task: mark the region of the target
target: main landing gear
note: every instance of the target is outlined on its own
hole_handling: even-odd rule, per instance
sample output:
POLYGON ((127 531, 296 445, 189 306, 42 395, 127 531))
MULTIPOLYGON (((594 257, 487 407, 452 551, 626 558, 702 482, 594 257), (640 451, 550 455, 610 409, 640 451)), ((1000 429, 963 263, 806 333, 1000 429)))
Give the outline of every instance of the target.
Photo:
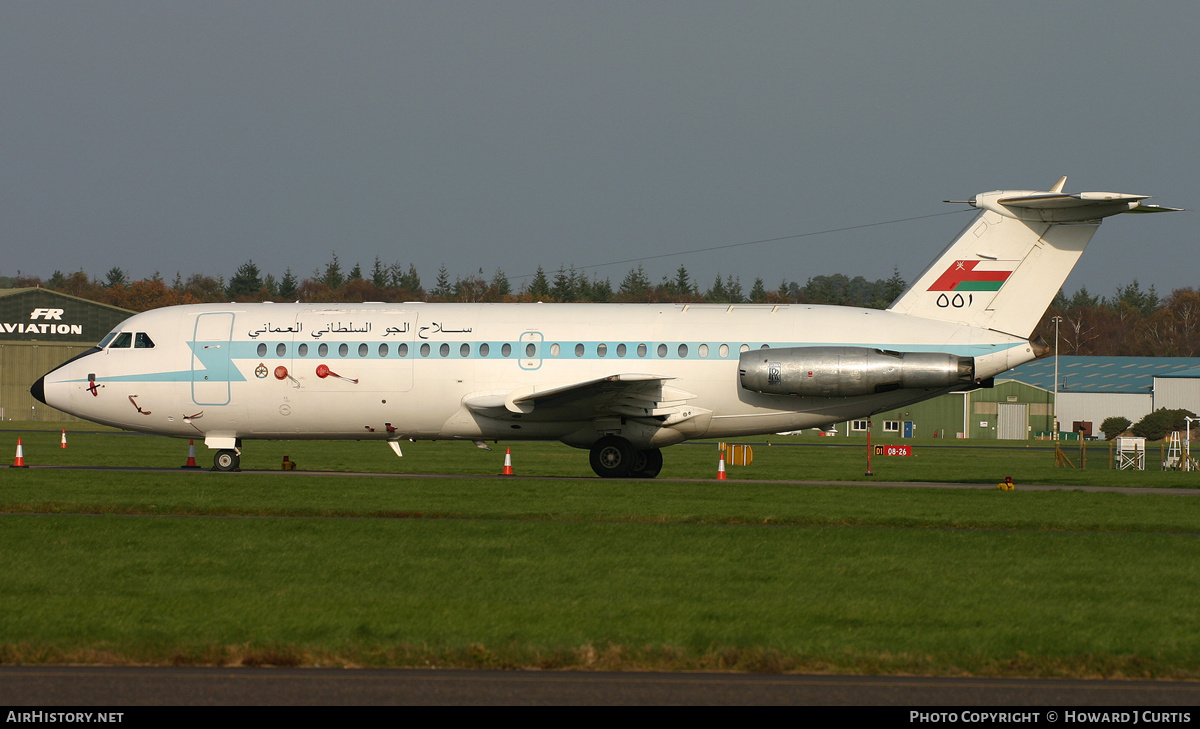
POLYGON ((663 457, 660 449, 637 450, 627 439, 617 436, 606 436, 595 442, 590 451, 590 463, 595 473, 602 478, 654 478, 660 473, 663 463, 663 457))

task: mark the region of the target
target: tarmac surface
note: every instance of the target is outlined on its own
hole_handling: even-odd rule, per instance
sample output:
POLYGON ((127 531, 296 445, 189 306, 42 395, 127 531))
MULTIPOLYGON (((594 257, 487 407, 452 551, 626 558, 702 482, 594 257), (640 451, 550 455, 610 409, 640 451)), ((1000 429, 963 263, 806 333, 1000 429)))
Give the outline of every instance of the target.
MULTIPOLYGON (((241 470, 234 472, 220 472, 205 468, 192 469, 88 466, 47 466, 31 465, 31 469, 122 472, 152 472, 200 474, 215 473, 257 475, 296 475, 342 477, 430 479, 510 479, 514 476, 480 474, 439 474, 321 471, 241 470)), ((850 481, 760 479, 738 479, 728 479, 728 484, 778 484, 802 486, 855 486, 883 488, 982 489, 989 490, 996 489, 998 484, 866 480, 850 481)), ((1195 496, 1200 495, 1200 488, 1114 487, 1110 486, 1035 484, 1017 483, 1016 490, 1047 491, 1054 490, 1125 493, 1130 494, 1161 494, 1195 496)), ((529 476, 519 474, 515 477, 525 480, 558 481, 596 481, 599 477, 529 476)), ((707 483, 716 479, 655 478, 653 482, 686 483, 707 483)), ((641 479, 628 479, 642 483, 646 481, 641 479)))
POLYGON ((393 705, 489 706, 504 705, 690 705, 962 706, 1140 706, 1171 707, 1200 705, 1200 682, 740 674, 385 669, 0 666, 0 707, 105 706, 326 706, 393 705))

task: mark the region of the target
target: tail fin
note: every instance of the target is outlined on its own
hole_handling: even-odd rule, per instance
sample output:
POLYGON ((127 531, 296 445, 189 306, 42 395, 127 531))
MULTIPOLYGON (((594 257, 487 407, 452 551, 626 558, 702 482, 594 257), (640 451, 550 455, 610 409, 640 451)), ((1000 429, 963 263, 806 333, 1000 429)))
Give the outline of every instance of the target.
POLYGON ((1049 191, 998 191, 979 194, 965 202, 982 211, 891 306, 890 311, 996 330, 1027 339, 1064 282, 1104 217, 1126 212, 1163 212, 1179 210, 1142 203, 1149 196, 1102 192, 1064 193, 1065 176, 1049 191))

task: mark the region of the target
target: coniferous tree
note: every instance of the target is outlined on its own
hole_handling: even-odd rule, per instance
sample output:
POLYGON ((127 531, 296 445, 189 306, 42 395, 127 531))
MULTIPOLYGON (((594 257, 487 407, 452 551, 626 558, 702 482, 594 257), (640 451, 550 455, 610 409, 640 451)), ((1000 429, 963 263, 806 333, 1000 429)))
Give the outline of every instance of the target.
POLYGON ((490 287, 498 301, 511 293, 511 285, 508 278, 500 268, 497 268, 490 282, 490 287))
POLYGON ((899 272, 898 267, 894 267, 892 276, 885 282, 884 293, 883 298, 887 300, 887 305, 890 306, 907 288, 907 283, 901 276, 899 272))
POLYGON ((696 294, 695 288, 692 283, 688 271, 682 263, 677 270, 676 277, 672 283, 671 289, 671 293, 678 297, 690 297, 696 294))
POLYGON ((447 268, 444 264, 440 266, 434 290, 431 293, 435 300, 448 301, 453 294, 447 268))
POLYGON ((116 286, 128 286, 129 283, 127 274, 121 268, 114 266, 106 273, 106 282, 105 287, 112 288, 116 286))
POLYGON ((263 287, 263 283, 260 270, 252 260, 249 260, 238 268, 226 287, 226 295, 231 301, 243 296, 251 296, 257 294, 263 287))
POLYGON ((719 272, 715 278, 713 285, 705 294, 705 300, 714 303, 720 303, 728 301, 729 295, 719 272))
POLYGON ((425 292, 422 286, 420 278, 414 264, 410 264, 407 273, 402 277, 401 282, 402 288, 409 292, 415 299, 423 299, 425 296, 425 292))
POLYGON ((298 285, 297 279, 289 267, 285 271, 284 275, 279 284, 278 293, 279 298, 286 300, 295 300, 297 295, 298 285))
POLYGON ((526 293, 535 301, 542 301, 550 298, 550 285, 548 281, 543 267, 539 265, 532 279, 526 289, 526 293))
POLYGON ((550 289, 550 295, 557 302, 572 302, 578 300, 578 274, 572 265, 569 269, 560 268, 555 275, 553 283, 550 289))
POLYGON ((742 303, 745 299, 740 281, 740 277, 735 277, 731 275, 726 275, 725 286, 728 296, 729 303, 742 303))
POLYGON ((597 279, 592 281, 588 286, 587 300, 599 303, 611 302, 615 298, 610 279, 606 278, 602 280, 597 279))
POLYGON ((1103 303, 1099 297, 1090 295, 1085 285, 1081 286, 1070 299, 1064 309, 1099 306, 1103 303))
POLYGON ((387 269, 383 266, 379 256, 375 256, 371 279, 374 286, 381 289, 386 287, 388 282, 387 269))
POLYGON ((651 284, 642 267, 639 263, 637 268, 629 271, 619 287, 617 292, 618 298, 624 301, 645 301, 650 294, 651 284))
POLYGON ((757 303, 763 303, 767 301, 768 295, 765 289, 764 283, 762 278, 756 278, 749 295, 750 301, 757 303))
POLYGON ((335 290, 341 287, 345 282, 345 278, 342 272, 339 260, 335 251, 325 268, 324 274, 319 277, 318 281, 323 284, 331 290, 335 290))

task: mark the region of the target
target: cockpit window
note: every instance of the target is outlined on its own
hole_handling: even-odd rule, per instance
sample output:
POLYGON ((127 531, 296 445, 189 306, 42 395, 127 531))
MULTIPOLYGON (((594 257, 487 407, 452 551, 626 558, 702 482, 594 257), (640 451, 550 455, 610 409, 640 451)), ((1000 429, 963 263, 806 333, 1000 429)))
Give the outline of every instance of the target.
POLYGON ((129 332, 120 332, 109 345, 109 349, 124 348, 129 348, 132 342, 133 334, 129 332))
POLYGON ((146 333, 142 332, 138 332, 135 336, 134 341, 134 348, 154 348, 154 343, 146 333))
POLYGON ((117 332, 111 332, 102 339, 96 346, 100 349, 104 348, 117 336, 117 332))

